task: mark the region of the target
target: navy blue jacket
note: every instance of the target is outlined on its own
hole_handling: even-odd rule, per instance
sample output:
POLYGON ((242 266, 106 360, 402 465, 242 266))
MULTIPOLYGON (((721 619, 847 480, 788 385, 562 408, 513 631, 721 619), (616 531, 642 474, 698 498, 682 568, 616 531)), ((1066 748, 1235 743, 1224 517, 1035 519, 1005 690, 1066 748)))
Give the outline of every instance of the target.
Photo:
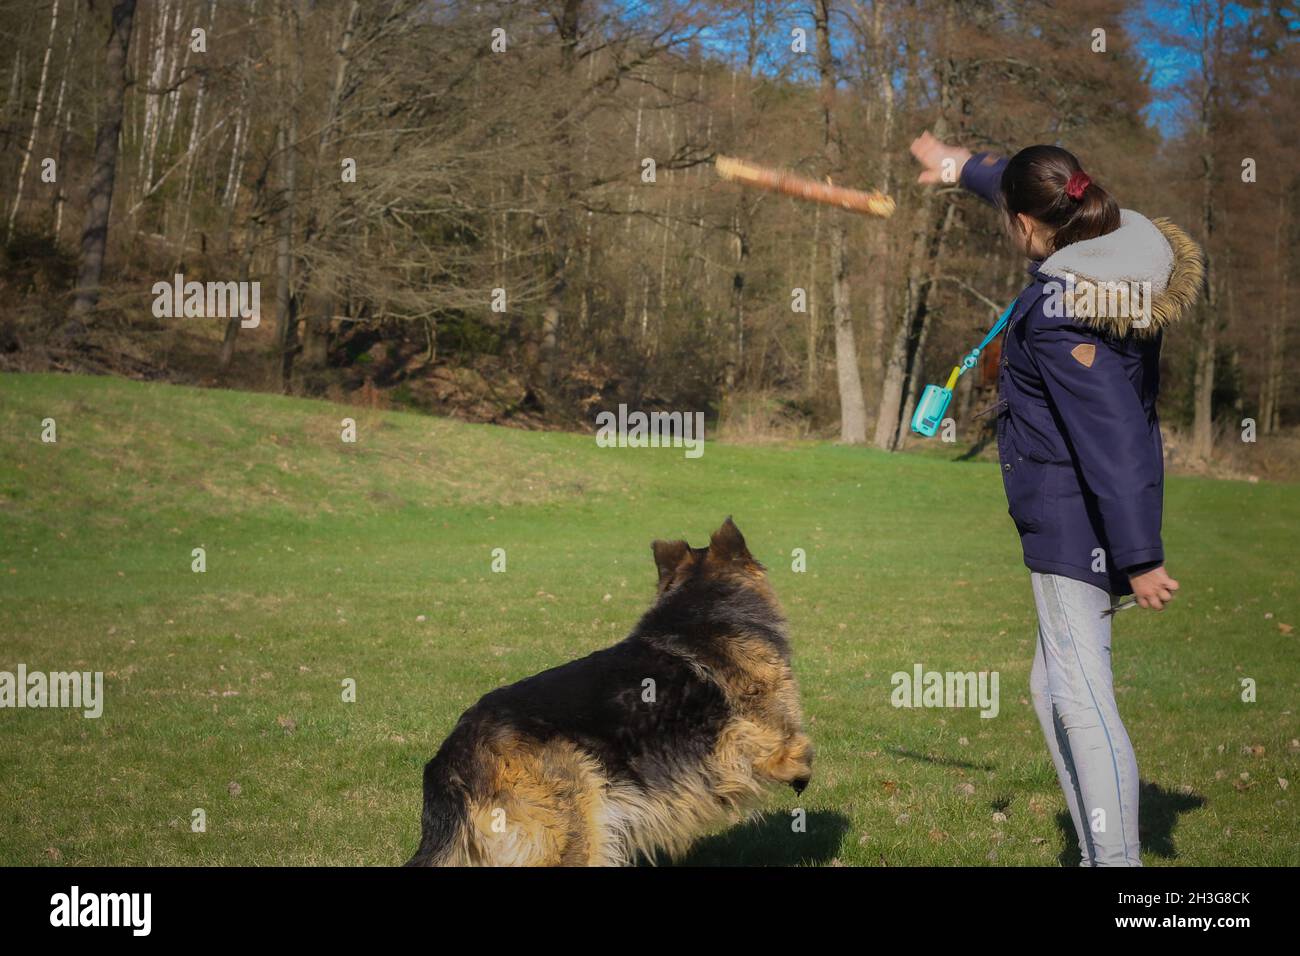
MULTIPOLYGON (((1030 266, 1031 283, 1020 293, 1004 335, 999 381, 997 432, 1000 464, 1010 513, 1020 534, 1026 566, 1035 571, 1056 574, 1093 584, 1117 595, 1131 593, 1128 574, 1162 564, 1163 451, 1156 407, 1162 330, 1189 311, 1199 291, 1203 268, 1198 247, 1179 229, 1125 210, 1121 227, 1110 235, 1072 245, 1030 266), (1089 316, 1087 307, 1062 308, 1066 276, 1074 280, 1076 290, 1098 281, 1103 292, 1121 282, 1150 282, 1149 310, 1116 316, 1089 316)), ((1007 160, 976 153, 963 167, 960 184, 996 207, 1002 207, 1001 175, 1007 160)))

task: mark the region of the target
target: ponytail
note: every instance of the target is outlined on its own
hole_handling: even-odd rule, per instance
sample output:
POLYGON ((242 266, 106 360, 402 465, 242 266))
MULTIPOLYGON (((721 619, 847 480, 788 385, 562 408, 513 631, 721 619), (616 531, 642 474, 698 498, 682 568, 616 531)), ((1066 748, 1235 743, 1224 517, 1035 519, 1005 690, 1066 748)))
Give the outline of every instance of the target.
POLYGON ((1021 150, 1008 163, 1002 175, 1001 186, 1009 223, 1014 227, 1016 213, 1028 215, 1053 230, 1052 246, 1055 251, 1073 243, 1108 234, 1120 226, 1120 212, 1117 202, 1084 172, 1075 156, 1063 148, 1047 145, 1037 145, 1021 150))

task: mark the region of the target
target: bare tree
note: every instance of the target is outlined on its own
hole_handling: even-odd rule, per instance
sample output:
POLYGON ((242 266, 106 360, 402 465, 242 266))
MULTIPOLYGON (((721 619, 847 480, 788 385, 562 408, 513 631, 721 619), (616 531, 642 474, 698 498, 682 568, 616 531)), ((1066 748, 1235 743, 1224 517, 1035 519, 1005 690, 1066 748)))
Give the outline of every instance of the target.
POLYGON ((63 213, 67 197, 66 183, 69 178, 64 171, 67 142, 71 129, 71 100, 64 106, 69 77, 74 61, 74 48, 79 35, 81 6, 74 2, 72 28, 69 33, 64 55, 64 64, 54 112, 54 120, 58 138, 56 164, 58 177, 53 204, 54 218, 53 233, 56 241, 61 237, 63 213))
POLYGON ((96 139, 93 169, 87 194, 85 223, 82 234, 77 284, 71 311, 72 318, 79 319, 88 316, 96 306, 106 250, 111 206, 116 176, 118 150, 127 80, 126 69, 136 0, 117 0, 112 9, 110 34, 106 49, 104 78, 105 98, 96 139))
POLYGON ((43 110, 49 65, 57 28, 59 9, 59 0, 54 0, 52 7, 48 40, 45 49, 30 133, 26 147, 23 152, 20 168, 18 173, 14 199, 7 224, 6 239, 11 238, 15 221, 20 207, 25 177, 35 146, 43 110))
POLYGON ((302 91, 302 25, 297 0, 281 0, 278 37, 280 54, 277 58, 277 84, 281 96, 282 114, 276 128, 276 151, 280 166, 281 205, 278 218, 276 254, 276 317, 275 336, 277 355, 277 379, 282 390, 287 390, 291 380, 296 341, 297 300, 293 293, 293 269, 294 217, 297 200, 297 151, 299 99, 302 91))
MULTIPOLYGON (((846 227, 841 214, 832 218, 829 229, 829 249, 832 301, 832 321, 835 331, 837 378, 840 402, 840 440, 845 443, 860 444, 866 441, 866 417, 850 298, 850 287, 845 263, 846 227)), ((813 11, 815 23, 820 89, 824 122, 824 156, 829 175, 833 175, 842 169, 841 142, 835 116, 836 81, 829 26, 831 7, 829 0, 816 0, 813 11)))

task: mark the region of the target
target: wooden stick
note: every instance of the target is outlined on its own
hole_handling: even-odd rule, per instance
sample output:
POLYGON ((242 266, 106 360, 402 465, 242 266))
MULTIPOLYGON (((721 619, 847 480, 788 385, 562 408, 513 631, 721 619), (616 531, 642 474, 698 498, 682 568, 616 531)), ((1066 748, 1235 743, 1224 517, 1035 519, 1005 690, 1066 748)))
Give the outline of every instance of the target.
POLYGON ((820 182, 788 171, 759 166, 736 158, 719 155, 715 160, 716 170, 723 179, 791 196, 799 199, 837 206, 851 211, 884 217, 891 216, 895 208, 894 199, 880 192, 851 189, 820 182))

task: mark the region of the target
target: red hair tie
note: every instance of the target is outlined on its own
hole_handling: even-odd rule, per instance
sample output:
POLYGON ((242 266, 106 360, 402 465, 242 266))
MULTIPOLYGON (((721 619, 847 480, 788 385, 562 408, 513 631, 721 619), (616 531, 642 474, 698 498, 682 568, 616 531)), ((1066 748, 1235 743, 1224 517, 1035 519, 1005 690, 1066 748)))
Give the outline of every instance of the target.
POLYGON ((1077 201, 1081 200, 1087 188, 1092 182, 1090 178, 1087 174, 1080 170, 1073 173, 1067 182, 1065 189, 1067 196, 1072 200, 1077 201))

